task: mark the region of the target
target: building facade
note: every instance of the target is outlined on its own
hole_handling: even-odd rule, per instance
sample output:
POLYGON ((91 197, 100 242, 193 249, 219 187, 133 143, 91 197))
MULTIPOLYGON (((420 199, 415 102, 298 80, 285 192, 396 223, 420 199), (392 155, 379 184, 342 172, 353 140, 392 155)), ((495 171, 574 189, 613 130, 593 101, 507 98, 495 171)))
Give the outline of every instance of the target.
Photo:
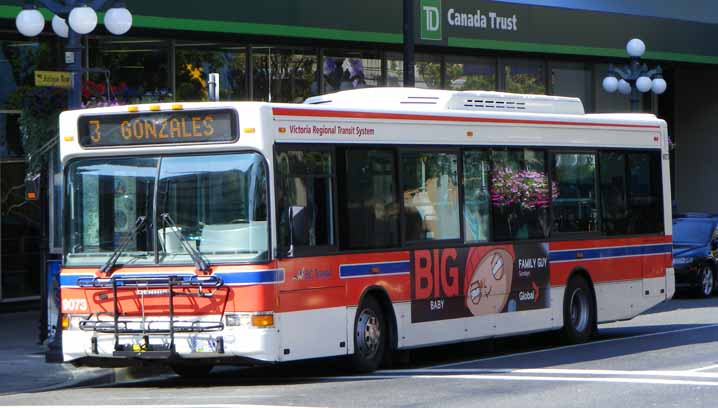
MULTIPOLYGON (((679 211, 718 211, 718 193, 712 187, 711 166, 718 144, 712 129, 718 114, 718 104, 711 92, 718 87, 718 29, 718 13, 710 0, 675 2, 600 0, 537 0, 497 1, 475 0, 412 0, 415 35, 415 78, 417 87, 461 90, 474 89, 580 97, 587 112, 617 112, 630 110, 628 96, 605 93, 600 86, 610 64, 626 64, 625 42, 639 37, 647 44, 646 63, 662 66, 669 90, 661 96, 644 95, 640 109, 666 118, 674 144, 674 196, 679 211)), ((135 17, 131 32, 119 37, 110 35, 101 25, 90 35, 83 38, 83 65, 94 70, 83 76, 83 102, 88 105, 207 100, 207 73, 220 73, 221 99, 296 102, 313 95, 360 87, 399 86, 403 85, 403 1, 275 0, 271 2, 128 0, 126 4, 135 17)), ((32 299, 41 293, 45 253, 60 253, 61 238, 59 194, 61 175, 50 148, 39 201, 25 201, 24 182, 28 167, 27 155, 42 148, 31 140, 23 140, 21 112, 28 109, 41 110, 60 95, 55 89, 35 86, 35 70, 64 71, 63 40, 53 35, 48 23, 44 34, 32 39, 21 37, 13 23, 23 1, 0 0, 0 161, 2 232, 0 275, 0 303, 32 299)))

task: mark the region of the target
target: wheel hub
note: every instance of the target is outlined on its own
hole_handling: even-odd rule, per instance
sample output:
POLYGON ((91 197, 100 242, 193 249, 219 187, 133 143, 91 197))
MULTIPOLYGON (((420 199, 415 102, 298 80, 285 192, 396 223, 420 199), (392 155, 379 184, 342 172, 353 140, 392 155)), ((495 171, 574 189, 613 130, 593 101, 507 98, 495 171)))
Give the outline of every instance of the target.
POLYGON ((572 326, 577 332, 581 332, 585 331, 589 323, 589 313, 588 298, 584 290, 580 289, 575 289, 571 296, 570 307, 569 312, 572 326))
POLYGON ((369 309, 363 309, 358 319, 356 338, 357 342, 356 346, 362 356, 370 359, 378 352, 381 338, 381 329, 378 317, 369 309))
POLYGON ((702 279, 702 284, 703 294, 707 296, 711 294, 713 290, 713 278, 711 270, 707 268, 703 268, 702 279))

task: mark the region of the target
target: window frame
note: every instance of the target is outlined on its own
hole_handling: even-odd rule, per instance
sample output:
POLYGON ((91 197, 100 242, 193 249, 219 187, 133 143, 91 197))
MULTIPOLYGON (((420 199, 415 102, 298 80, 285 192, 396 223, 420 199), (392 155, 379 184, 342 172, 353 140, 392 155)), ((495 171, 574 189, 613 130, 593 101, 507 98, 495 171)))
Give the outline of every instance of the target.
POLYGON ((464 237, 463 212, 464 208, 463 197, 463 181, 462 174, 463 168, 462 151, 461 146, 434 145, 428 146, 422 146, 411 145, 396 147, 397 160, 396 164, 398 181, 397 190, 400 209, 400 241, 402 248, 409 249, 437 248, 461 245, 465 244, 464 237), (406 235, 406 215, 403 197, 403 186, 402 155, 408 153, 437 153, 454 154, 457 158, 457 191, 458 209, 459 237, 455 238, 424 240, 407 240, 406 235))
POLYGON ((493 167, 492 154, 493 146, 472 146, 470 147, 461 149, 460 169, 461 169, 459 178, 460 190, 460 203, 461 215, 460 213, 461 222, 462 242, 468 245, 487 245, 497 241, 494 240, 493 211, 493 207, 490 196, 491 188, 491 172, 493 167), (489 195, 488 212, 487 216, 489 221, 488 234, 488 239, 485 241, 480 241, 476 240, 468 241, 466 236, 464 215, 465 207, 465 177, 464 166, 465 154, 473 152, 483 152, 488 154, 489 174, 487 187, 489 195))
MULTIPOLYGON (((271 194, 271 177, 269 161, 265 154, 260 151, 247 148, 247 149, 223 151, 219 152, 177 152, 169 154, 163 154, 149 155, 149 157, 166 158, 171 157, 202 156, 215 156, 249 154, 255 154, 259 156, 264 169, 268 176, 266 181, 267 197, 267 254, 265 258, 260 260, 247 260, 213 261, 211 265, 246 265, 268 263, 275 259, 272 249, 274 222, 272 215, 273 201, 271 194)), ((103 156, 75 157, 63 165, 62 178, 63 176, 62 194, 63 202, 68 204, 63 206, 62 210, 63 224, 63 248, 69 241, 68 236, 70 229, 66 226, 70 221, 70 192, 67 187, 68 171, 71 164, 78 160, 91 159, 105 159, 138 158, 148 157, 144 155, 118 156, 103 156)), ((158 262, 158 241, 156 232, 153 238, 153 244, 155 248, 152 263, 138 265, 134 264, 124 264, 118 263, 115 267, 130 268, 139 268, 173 266, 191 266, 192 262, 182 265, 163 264, 158 262)), ((70 269, 84 269, 100 265, 67 265, 65 261, 66 256, 64 249, 61 258, 62 267, 70 269)), ((153 194, 152 202, 153 208, 153 218, 157 219, 158 194, 153 194)), ((159 170, 159 163, 155 177, 155 183, 159 182, 159 170)), ((156 193, 158 186, 154 186, 156 193)))
MULTIPOLYGON (((497 151, 516 151, 533 150, 543 152, 544 170, 549 186, 549 204, 547 208, 547 222, 549 222, 549 227, 548 236, 540 238, 534 238, 530 237, 525 239, 496 240, 496 229, 494 225, 494 205, 490 202, 491 229, 490 240, 483 244, 490 244, 497 243, 502 244, 532 242, 550 242, 552 238, 550 227, 552 220, 552 211, 551 213, 552 200, 550 195, 551 191, 551 183, 553 179, 551 172, 550 157, 549 153, 553 149, 549 146, 537 146, 527 145, 523 146, 513 145, 491 145, 486 147, 490 153, 490 171, 493 172, 494 168, 494 163, 493 153, 497 151)), ((493 185, 489 179, 489 186, 490 192, 493 185)))
MULTIPOLYGON (((554 154, 592 154, 595 159, 594 183, 595 207, 597 215, 595 231, 562 232, 550 230, 548 240, 572 240, 595 239, 605 235, 603 229, 602 203, 600 193, 600 166, 599 162, 601 150, 593 149, 557 148, 547 149, 548 157, 548 166, 549 188, 553 189, 553 183, 557 181, 554 174, 553 163, 554 154)), ((550 194, 549 217, 550 224, 553 225, 554 219, 554 211, 553 194, 550 194)))
MULTIPOLYGON (((337 181, 336 185, 337 193, 335 197, 338 201, 339 197, 346 198, 346 190, 340 189, 339 182, 344 180, 340 180, 339 164, 339 153, 345 154, 341 161, 347 164, 346 153, 353 151, 369 151, 376 150, 390 153, 393 159, 393 172, 392 177, 395 188, 394 197, 399 213, 397 217, 398 239, 397 246, 381 247, 352 248, 342 245, 341 222, 337 222, 337 247, 340 252, 359 252, 376 251, 400 249, 404 247, 403 243, 402 228, 402 218, 403 204, 401 199, 399 170, 400 172, 400 161, 399 149, 393 146, 377 144, 335 144, 334 147, 336 152, 334 165, 335 165, 337 172, 335 177, 337 181)), ((335 212, 341 221, 341 212, 346 205, 346 201, 343 205, 338 203, 335 212)), ((346 169, 341 171, 345 173, 346 169)))
MULTIPOLYGON (((631 193, 630 160, 629 156, 632 154, 643 154, 647 155, 649 160, 649 178, 653 175, 651 171, 656 170, 658 179, 656 195, 658 200, 659 218, 658 217, 660 231, 644 232, 631 235, 654 235, 660 233, 665 233, 666 226, 665 221, 664 191, 663 174, 663 166, 662 151, 658 150, 644 149, 639 149, 633 150, 624 148, 623 152, 626 158, 625 162, 626 168, 626 189, 627 209, 631 209, 630 201, 631 193), (655 157, 658 167, 654 170, 650 165, 655 157)), ((649 179, 649 182, 654 181, 649 179)))
MULTIPOLYGON (((325 178, 329 178, 332 196, 331 204, 332 206, 332 223, 331 230, 334 237, 334 242, 330 245, 325 245, 311 246, 305 245, 290 247, 284 247, 280 245, 279 238, 281 234, 280 227, 280 223, 276 222, 276 230, 277 242, 273 257, 278 259, 328 255, 333 255, 340 252, 339 247, 340 232, 338 206, 337 167, 336 152, 338 144, 321 144, 275 143, 272 150, 274 165, 274 192, 275 196, 280 187, 280 176, 279 161, 276 159, 281 152, 301 150, 302 151, 312 151, 329 152, 332 161, 331 166, 331 174, 325 178)), ((276 212, 278 220, 280 213, 280 202, 276 198, 273 207, 276 212)))

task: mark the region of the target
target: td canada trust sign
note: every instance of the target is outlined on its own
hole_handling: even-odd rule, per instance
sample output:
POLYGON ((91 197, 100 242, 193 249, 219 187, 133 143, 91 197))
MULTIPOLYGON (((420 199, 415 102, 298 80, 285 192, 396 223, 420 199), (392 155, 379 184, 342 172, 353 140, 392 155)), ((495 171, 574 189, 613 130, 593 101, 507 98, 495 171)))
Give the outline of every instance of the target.
POLYGON ((420 39, 428 41, 440 41, 444 39, 444 25, 453 31, 459 30, 472 37, 482 31, 501 32, 517 32, 519 28, 519 19, 515 13, 503 13, 496 10, 458 7, 444 7, 443 0, 420 0, 419 8, 420 16, 420 39), (473 33, 467 33, 470 29, 473 33))

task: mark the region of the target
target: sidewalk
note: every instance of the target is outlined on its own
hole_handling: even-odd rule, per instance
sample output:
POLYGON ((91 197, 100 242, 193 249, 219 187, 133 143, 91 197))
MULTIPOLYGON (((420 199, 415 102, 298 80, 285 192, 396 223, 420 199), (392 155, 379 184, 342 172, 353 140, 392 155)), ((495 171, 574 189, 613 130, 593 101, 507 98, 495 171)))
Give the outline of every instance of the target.
POLYGON ((37 344, 40 315, 39 310, 30 312, 10 313, 0 314, 0 394, 27 392, 81 384, 89 384, 110 383, 114 381, 116 375, 112 369, 84 368, 77 368, 69 364, 45 363, 45 347, 37 344))

